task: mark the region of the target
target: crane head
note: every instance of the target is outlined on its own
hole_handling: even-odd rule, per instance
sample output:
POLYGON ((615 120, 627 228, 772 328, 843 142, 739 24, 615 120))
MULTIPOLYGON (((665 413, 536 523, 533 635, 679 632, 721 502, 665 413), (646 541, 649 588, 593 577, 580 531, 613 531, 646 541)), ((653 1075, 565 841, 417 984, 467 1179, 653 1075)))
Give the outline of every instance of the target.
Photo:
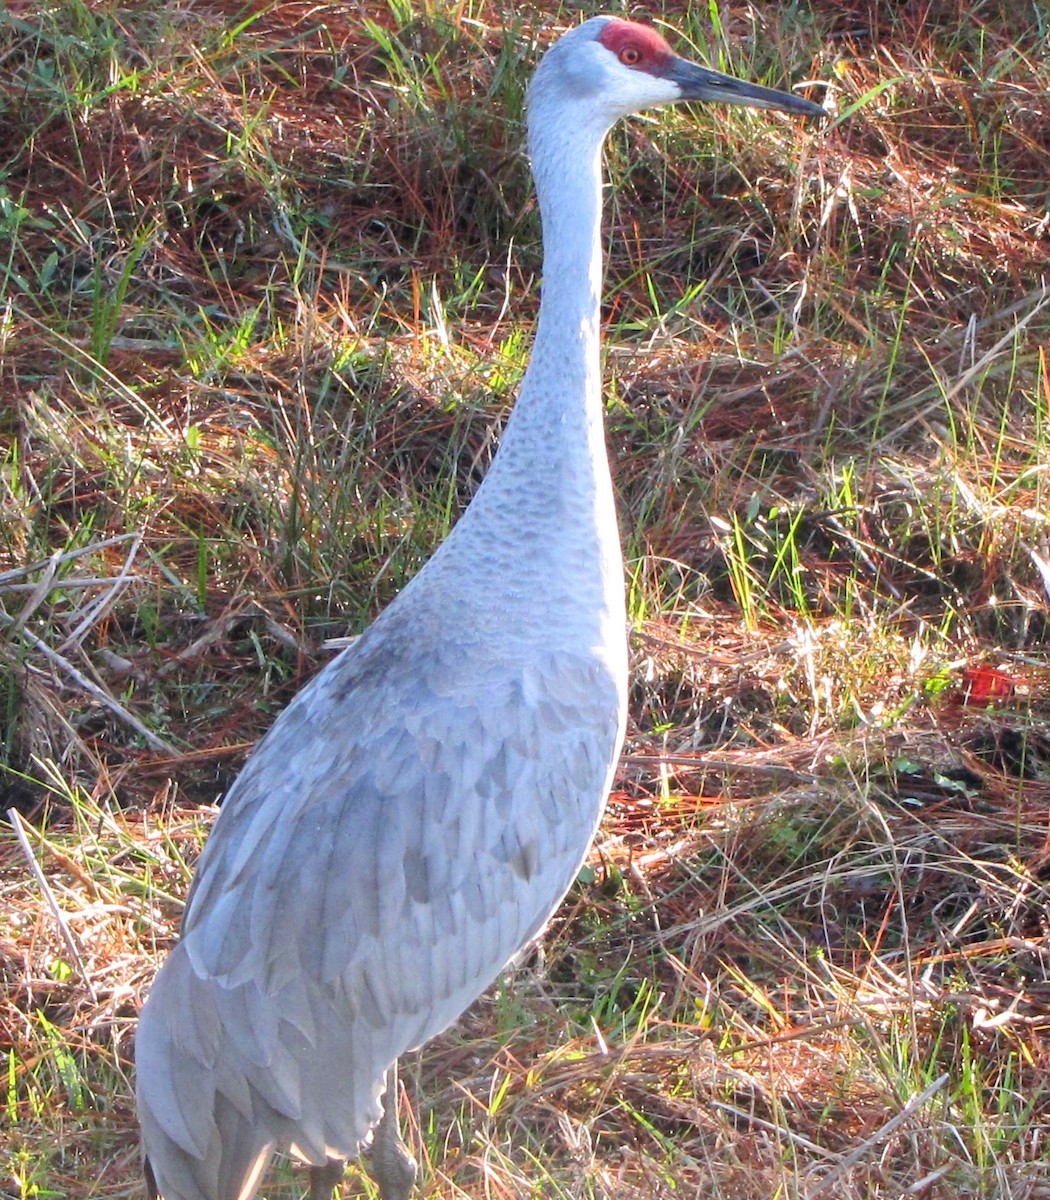
POLYGON ((604 16, 592 18, 562 37, 546 54, 533 85, 534 94, 556 86, 564 105, 578 101, 603 110, 609 124, 624 115, 650 107, 690 100, 735 104, 808 115, 824 115, 824 110, 818 105, 794 95, 757 85, 699 66, 675 54, 665 39, 654 28, 622 19, 604 16))

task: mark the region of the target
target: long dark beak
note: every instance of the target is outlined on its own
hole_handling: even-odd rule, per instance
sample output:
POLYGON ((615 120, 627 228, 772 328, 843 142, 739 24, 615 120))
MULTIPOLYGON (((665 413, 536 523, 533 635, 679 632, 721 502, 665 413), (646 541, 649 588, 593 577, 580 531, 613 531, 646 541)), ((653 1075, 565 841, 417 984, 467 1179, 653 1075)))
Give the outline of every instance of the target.
POLYGON ((808 100, 784 92, 745 82, 730 76, 701 67, 675 55, 664 76, 680 86, 682 100, 696 100, 777 110, 813 116, 827 115, 820 106, 808 100))

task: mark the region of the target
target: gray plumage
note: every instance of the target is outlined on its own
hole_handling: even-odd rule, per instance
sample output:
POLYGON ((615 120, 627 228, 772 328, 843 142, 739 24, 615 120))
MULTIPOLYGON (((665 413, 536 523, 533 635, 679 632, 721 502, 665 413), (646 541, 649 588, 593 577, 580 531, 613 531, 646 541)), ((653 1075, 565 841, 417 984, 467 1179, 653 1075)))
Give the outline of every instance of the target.
POLYGON ((404 1050, 421 1044, 458 1017, 513 954, 535 936, 572 880, 597 819, 620 729, 617 684, 601 666, 553 655, 547 663, 492 664, 479 680, 465 663, 440 667, 416 639, 405 638, 394 655, 383 625, 377 622, 354 651, 341 657, 297 698, 261 745, 231 792, 199 864, 180 941, 164 967, 140 1027, 137 1049, 143 1131, 155 1174, 176 1183, 181 1200, 233 1197, 246 1167, 276 1144, 319 1166, 329 1158, 354 1158, 377 1118, 386 1071, 404 1050), (391 692, 407 700, 395 721, 388 710, 391 692), (345 731, 347 710, 355 715, 353 737, 345 731))
POLYGON ((288 1150, 311 1166, 312 1198, 330 1195, 342 1165, 378 1140, 373 1162, 385 1200, 402 1200, 415 1176, 383 1097, 399 1057, 452 1023, 544 925, 579 869, 601 814, 625 731, 627 667, 622 562, 602 425, 598 332, 600 286, 600 152, 605 133, 620 115, 650 105, 695 98, 819 112, 815 105, 697 68, 676 57, 653 31, 611 18, 594 18, 561 39, 545 58, 530 89, 530 150, 544 225, 545 286, 533 355, 499 452, 473 503, 433 558, 364 634, 299 694, 262 741, 230 791, 198 865, 179 942, 160 971, 142 1013, 136 1041, 138 1106, 150 1191, 171 1200, 248 1200, 275 1149, 288 1150))

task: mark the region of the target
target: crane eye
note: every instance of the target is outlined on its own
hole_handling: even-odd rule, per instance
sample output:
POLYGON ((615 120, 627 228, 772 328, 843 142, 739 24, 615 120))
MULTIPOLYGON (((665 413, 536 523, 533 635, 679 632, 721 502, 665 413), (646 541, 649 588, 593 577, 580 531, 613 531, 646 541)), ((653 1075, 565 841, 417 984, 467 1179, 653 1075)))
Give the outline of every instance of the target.
POLYGON ((636 66, 641 60, 642 55, 639 49, 633 46, 627 46, 620 51, 619 58, 622 63, 630 67, 636 66))

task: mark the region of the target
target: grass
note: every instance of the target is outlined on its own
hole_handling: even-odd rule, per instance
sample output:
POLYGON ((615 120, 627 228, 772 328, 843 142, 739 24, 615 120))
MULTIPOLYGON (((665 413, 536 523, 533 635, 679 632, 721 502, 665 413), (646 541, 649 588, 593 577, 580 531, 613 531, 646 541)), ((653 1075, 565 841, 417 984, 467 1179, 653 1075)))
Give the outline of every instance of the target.
MULTIPOLYGON (((609 140, 606 414, 626 549, 633 649, 631 725, 621 770, 590 865, 524 967, 403 1069, 423 1196, 1026 1198, 1050 1191, 1047 801, 1050 797, 1050 398, 1046 149, 1050 118, 1046 14, 1038 4, 969 0, 891 7, 814 0, 781 8, 667 5, 655 12, 710 64, 777 86, 813 79, 833 118, 822 128, 748 111, 676 112, 623 124, 609 140)), ((0 807, 22 814, 0 831, 0 1196, 139 1196, 131 1069, 135 1017, 158 960, 170 945, 212 808, 259 734, 331 653, 325 641, 359 631, 428 558, 483 478, 527 358, 540 263, 537 220, 521 151, 523 86, 542 45, 582 13, 551 7, 251 4, 49 0, 0 12, 0 807)), ((282 1168, 264 1195, 298 1195, 295 1172, 282 1168)))

